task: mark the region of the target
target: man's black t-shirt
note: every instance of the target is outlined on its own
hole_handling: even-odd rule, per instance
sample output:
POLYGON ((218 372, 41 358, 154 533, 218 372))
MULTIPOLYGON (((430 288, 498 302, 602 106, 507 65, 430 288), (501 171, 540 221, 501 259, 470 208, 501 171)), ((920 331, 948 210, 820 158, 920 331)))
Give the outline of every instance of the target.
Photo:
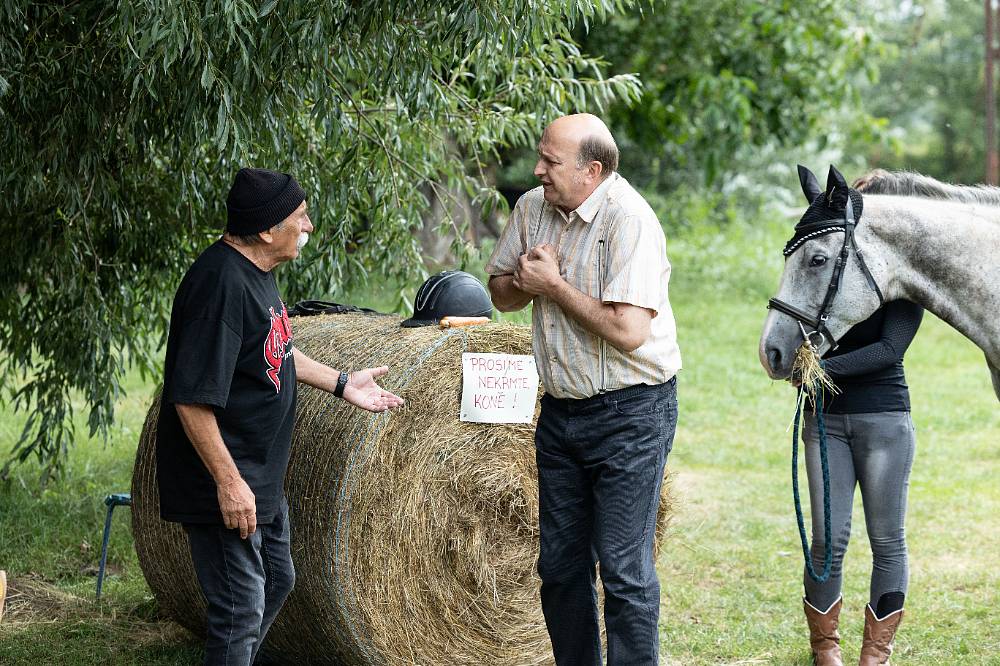
POLYGON ((270 523, 280 508, 293 428, 296 398, 296 382, 291 327, 272 274, 259 269, 236 249, 220 240, 203 252, 185 275, 174 299, 166 351, 164 384, 157 430, 157 469, 161 517, 172 522, 222 523, 215 483, 183 430, 174 404, 202 404, 213 408, 223 440, 241 474, 255 495, 258 524, 270 523))

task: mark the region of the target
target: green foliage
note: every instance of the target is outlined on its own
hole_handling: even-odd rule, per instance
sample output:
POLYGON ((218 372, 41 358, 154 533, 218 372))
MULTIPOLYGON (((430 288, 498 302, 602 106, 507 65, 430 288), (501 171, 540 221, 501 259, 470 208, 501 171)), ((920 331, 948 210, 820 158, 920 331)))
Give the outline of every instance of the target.
POLYGON ((749 303, 765 303, 778 285, 773 272, 782 266, 780 247, 774 240, 777 228, 782 236, 792 226, 770 207, 760 202, 751 202, 752 211, 761 211, 753 215, 751 224, 737 224, 746 221, 747 207, 742 203, 717 193, 699 196, 683 186, 669 195, 666 208, 657 210, 667 234, 667 252, 675 271, 671 279, 670 293, 680 299, 685 298, 685 291, 696 285, 701 298, 709 301, 738 297, 749 303), (687 226, 679 226, 677 220, 682 220, 687 226))
POLYGON ((623 152, 622 172, 638 184, 671 188, 684 181, 711 185, 765 145, 798 145, 810 140, 823 140, 830 130, 820 122, 830 118, 830 111, 856 103, 855 80, 871 43, 865 31, 851 28, 852 11, 834 0, 807 2, 760 0, 709 0, 694 3, 665 0, 642 5, 642 12, 612 17, 607 23, 595 26, 581 41, 588 50, 602 54, 619 71, 638 71, 645 85, 637 106, 613 105, 611 119, 623 152))
MULTIPOLYGON (((638 97, 638 81, 628 74, 605 78, 599 61, 582 53, 572 39, 572 27, 622 11, 630 0, 479 0, 358 2, 209 0, 48 3, 7 0, 0 4, 0 190, 0 346, 7 401, 32 414, 12 460, 38 456, 48 472, 59 468, 74 437, 69 396, 78 389, 88 407, 90 432, 106 432, 121 390, 120 380, 129 365, 155 371, 155 340, 163 336, 173 290, 193 257, 221 232, 227 187, 239 165, 265 166, 294 173, 307 192, 319 233, 298 264, 278 272, 286 298, 318 297, 363 284, 373 270, 400 284, 420 270, 422 253, 413 233, 432 198, 463 191, 488 214, 500 201, 482 170, 498 148, 530 145, 545 123, 568 108, 590 108, 638 97)), ((468 220, 445 219, 443 225, 461 231, 468 220)), ((454 249, 460 256, 469 249, 459 239, 454 249)))
POLYGON ((889 0, 868 0, 866 21, 877 40, 886 47, 879 61, 879 79, 862 87, 862 96, 866 112, 886 119, 892 143, 858 144, 859 152, 865 154, 872 165, 890 169, 916 170, 946 181, 968 183, 980 182, 985 178, 984 39, 984 11, 982 3, 972 3, 961 0, 928 0, 901 5, 889 0))

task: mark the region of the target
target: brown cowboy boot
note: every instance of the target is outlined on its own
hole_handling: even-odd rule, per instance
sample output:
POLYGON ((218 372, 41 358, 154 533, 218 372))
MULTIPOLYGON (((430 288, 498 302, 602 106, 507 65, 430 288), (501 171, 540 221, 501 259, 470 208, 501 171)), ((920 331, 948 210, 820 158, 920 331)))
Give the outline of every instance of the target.
POLYGON ((890 656, 893 650, 893 643, 894 637, 903 616, 903 608, 891 613, 881 620, 877 619, 870 605, 865 606, 865 622, 863 643, 860 657, 859 666, 869 666, 888 665, 890 656))
POLYGON ((842 605, 842 598, 839 598, 824 614, 813 606, 803 597, 803 606, 810 632, 810 644, 815 666, 843 666, 842 657, 839 645, 840 637, 838 630, 839 616, 842 605))

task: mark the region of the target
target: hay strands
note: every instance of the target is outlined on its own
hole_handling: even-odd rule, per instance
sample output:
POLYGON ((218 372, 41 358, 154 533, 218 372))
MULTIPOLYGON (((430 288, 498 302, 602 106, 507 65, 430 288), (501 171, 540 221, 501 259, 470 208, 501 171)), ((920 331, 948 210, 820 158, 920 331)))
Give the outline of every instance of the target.
POLYGON ((826 394, 834 395, 838 394, 839 390, 826 372, 819 357, 818 350, 809 340, 805 340, 796 351, 791 376, 794 381, 798 381, 801 388, 799 395, 799 401, 805 400, 807 396, 815 411, 818 398, 822 399, 826 394))

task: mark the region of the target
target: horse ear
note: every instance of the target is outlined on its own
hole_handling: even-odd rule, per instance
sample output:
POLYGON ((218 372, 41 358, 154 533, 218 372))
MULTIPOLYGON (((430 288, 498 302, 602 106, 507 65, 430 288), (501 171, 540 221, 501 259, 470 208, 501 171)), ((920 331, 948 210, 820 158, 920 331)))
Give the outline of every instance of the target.
POLYGON ((830 166, 827 183, 827 194, 832 193, 835 189, 839 187, 847 191, 848 187, 845 177, 832 165, 830 166))
POLYGON ((822 194, 817 178, 809 169, 802 165, 797 165, 798 174, 803 193, 810 204, 818 197, 822 194))

